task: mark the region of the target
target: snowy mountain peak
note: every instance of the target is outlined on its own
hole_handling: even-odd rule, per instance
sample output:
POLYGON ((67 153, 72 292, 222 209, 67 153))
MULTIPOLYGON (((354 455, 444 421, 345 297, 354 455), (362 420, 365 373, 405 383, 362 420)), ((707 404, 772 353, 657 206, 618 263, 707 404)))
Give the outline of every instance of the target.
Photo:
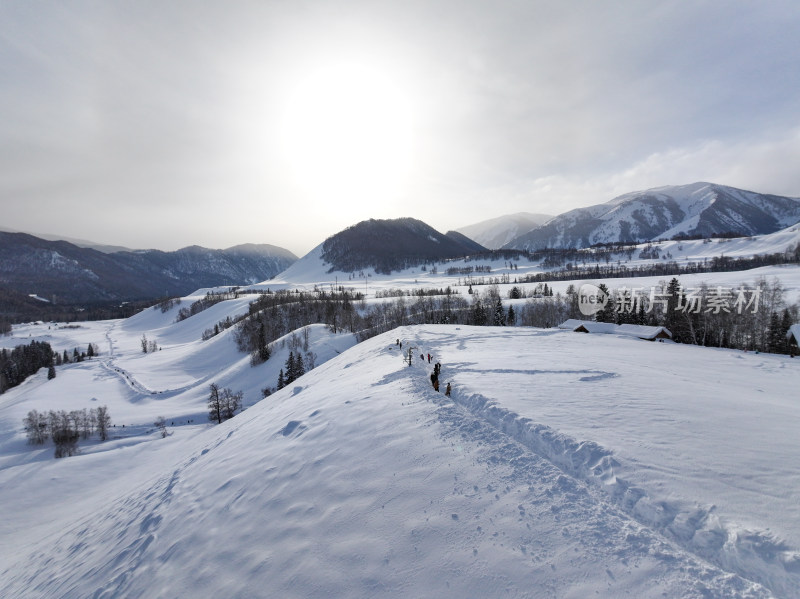
POLYGON ((489 249, 499 249, 517 237, 545 223, 551 219, 553 215, 520 212, 491 219, 460 228, 457 231, 489 249))
POLYGON ((774 232, 800 221, 800 199, 758 193, 706 182, 697 182, 689 185, 661 187, 625 194, 604 203, 567 212, 559 216, 506 244, 505 248, 534 250, 549 247, 586 247, 597 244, 641 241, 651 241, 679 236, 699 236, 708 237, 721 234, 749 236, 774 232))

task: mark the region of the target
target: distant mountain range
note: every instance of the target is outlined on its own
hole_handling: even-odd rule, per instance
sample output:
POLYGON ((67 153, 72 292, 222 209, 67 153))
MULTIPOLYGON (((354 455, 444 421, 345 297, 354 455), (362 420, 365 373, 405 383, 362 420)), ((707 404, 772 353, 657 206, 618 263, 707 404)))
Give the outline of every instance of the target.
POLYGON ((68 237, 60 235, 30 231, 22 231, 14 229, 9 229, 0 227, 0 232, 13 233, 25 233, 44 240, 51 241, 66 241, 81 248, 90 248, 105 253, 110 253, 128 251, 136 251, 136 250, 123 246, 103 244, 84 239, 68 237))
POLYGON ((654 241, 658 239, 669 239, 679 235, 708 237, 723 234, 746 236, 772 233, 800 221, 800 199, 752 192, 710 183, 701 182, 688 185, 663 187, 622 195, 606 203, 569 211, 554 218, 507 243, 504 249, 535 250, 545 248, 580 248, 602 243, 654 241))
POLYGON ((550 215, 521 212, 514 214, 506 215, 484 221, 458 229, 457 231, 489 249, 499 249, 520 236, 545 223, 554 217, 550 215))
POLYGON ((498 248, 531 251, 544 248, 578 248, 617 242, 645 242, 684 236, 711 236, 723 234, 746 236, 772 233, 800 221, 800 199, 757 193, 710 183, 697 183, 689 185, 665 187, 626 194, 603 204, 573 210, 552 218, 539 214, 521 213, 500 217, 443 234, 423 222, 412 218, 362 221, 332 236, 301 261, 288 250, 269 245, 243 245, 219 251, 193 246, 173 252, 150 250, 103 252, 64 241, 52 241, 21 233, 0 232, 0 291, 19 293, 13 302, 27 301, 32 293, 43 299, 65 303, 151 299, 168 295, 185 295, 199 288, 232 285, 248 285, 271 279, 295 263, 294 272, 309 268, 350 273, 371 269, 378 273, 388 273, 433 262, 486 252, 498 248))
POLYGON ((431 261, 460 257, 487 250, 483 246, 457 232, 440 233, 422 221, 411 218, 401 218, 390 220, 369 220, 358 223, 328 238, 322 245, 321 259, 329 266, 329 271, 355 272, 373 267, 377 273, 388 273, 431 261))
POLYGON ((223 250, 214 250, 193 246, 172 252, 148 250, 105 253, 89 248, 82 248, 66 241, 49 241, 26 234, 0 232, 0 286, 24 294, 32 294, 61 303, 90 302, 109 300, 130 300, 187 294, 199 288, 227 285, 244 285, 270 279, 296 261, 297 257, 287 250, 271 245, 242 245, 223 250))

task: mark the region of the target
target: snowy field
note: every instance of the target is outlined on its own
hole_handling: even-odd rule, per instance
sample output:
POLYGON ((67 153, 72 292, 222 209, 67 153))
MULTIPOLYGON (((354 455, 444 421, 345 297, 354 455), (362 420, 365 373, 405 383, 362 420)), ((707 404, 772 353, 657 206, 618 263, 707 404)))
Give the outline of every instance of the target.
MULTIPOLYGON (((202 341, 203 332, 226 318, 246 314, 252 296, 226 300, 178 323, 178 311, 206 295, 200 290, 165 311, 153 307, 125 320, 73 324, 35 323, 15 326, 0 342, 4 348, 44 340, 60 353, 97 345, 98 357, 57 368, 57 377, 49 382, 44 369, 0 398, 0 598, 266 597, 311 598, 434 597, 651 597, 800 599, 800 359, 547 329, 423 325, 398 329, 357 345, 354 337, 316 324, 276 341, 269 361, 254 367, 236 347, 234 328, 202 341), (109 441, 81 440, 79 456, 55 460, 52 445, 28 446, 21 421, 30 410, 77 410, 107 405, 114 424, 109 441), (245 411, 221 425, 208 424, 206 403, 211 382, 243 393, 245 411), (304 340, 318 367, 262 401, 262 388, 274 387, 291 349, 304 340), (452 397, 433 391, 427 354, 442 362, 441 391, 451 381, 452 397), (153 424, 164 417, 169 435, 163 439, 153 424), (157 345, 157 351, 142 353, 142 338, 157 345), (409 346, 416 355, 410 366, 402 360, 409 346)), ((368 305, 379 291, 450 286, 468 298, 464 277, 442 275, 449 263, 387 275, 328 273, 316 249, 276 279, 253 287, 277 290, 342 285, 366 292, 368 305)), ((772 266, 741 272, 680 276, 683 287, 753 285, 759 278, 780 280, 789 302, 800 300, 800 266, 772 266)), ((747 255, 748 248, 780 252, 798 241, 799 228, 760 238, 725 242, 726 255, 747 255)), ((509 275, 511 282, 498 287, 504 299, 516 276, 542 271, 540 265, 491 261, 492 276, 509 275)), ((715 244, 701 241, 662 244, 674 257, 700 259, 715 244)), ((645 288, 663 283, 663 276, 604 280, 609 287, 645 288)), ((553 284, 562 293, 570 282, 553 284)))
POLYGON ((800 359, 548 330, 431 325, 399 329, 353 347, 352 337, 314 328, 312 338, 321 366, 278 393, 256 403, 260 387, 273 382, 286 354, 255 368, 235 350, 228 331, 208 341, 185 341, 173 315, 151 310, 126 321, 92 323, 81 329, 48 330, 46 324, 14 328, 19 339, 49 336, 56 348, 98 342, 100 357, 61 369, 53 382, 41 373, 0 397, 0 500, 8 515, 0 524, 0 597, 376 597, 800 597, 800 527, 799 404, 800 359), (86 408, 94 398, 107 405, 117 426, 110 442, 84 445, 81 456, 53 461, 52 445, 39 449, 26 445, 20 422, 29 408, 86 408), (245 391, 247 411, 220 426, 207 425, 204 410, 209 380, 245 391), (428 360, 405 365, 395 338, 443 362, 442 382, 453 381, 451 400, 430 388, 428 360), (145 356, 136 344, 144 329, 165 349, 145 356), (151 427, 158 415, 178 420, 164 440, 151 427))

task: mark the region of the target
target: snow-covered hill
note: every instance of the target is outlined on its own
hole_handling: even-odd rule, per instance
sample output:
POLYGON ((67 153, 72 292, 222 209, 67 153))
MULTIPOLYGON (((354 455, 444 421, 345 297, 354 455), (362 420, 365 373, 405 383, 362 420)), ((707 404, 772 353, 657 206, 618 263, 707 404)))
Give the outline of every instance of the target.
POLYGON ((228 331, 204 343, 191 337, 222 314, 247 309, 241 300, 230 300, 176 324, 172 314, 150 309, 131 319, 56 330, 42 324, 14 330, 21 340, 48 336, 58 349, 106 338, 100 358, 64 368, 52 382, 42 373, 0 397, 0 499, 7 512, 0 525, 0 597, 423 597, 567 597, 800 597, 800 480, 797 389, 800 363, 789 358, 549 330, 430 325, 397 329, 351 348, 352 337, 314 328, 311 341, 322 365, 263 401, 253 403, 259 389, 273 378, 288 349, 255 368, 232 345, 228 331), (53 461, 51 448, 26 447, 20 423, 27 409, 84 407, 94 400, 108 404, 117 424, 110 442, 86 445, 81 456, 53 461), (210 380, 244 391, 249 409, 222 425, 206 425, 203 411, 210 380), (451 399, 431 389, 427 352, 442 363, 442 381, 454 385, 451 399), (137 347, 143 331, 165 349, 145 356, 137 347), (162 440, 149 425, 157 415, 166 416, 172 435, 162 440), (411 366, 402 360, 410 346, 415 356, 411 366))
POLYGON ((509 242, 507 248, 533 250, 548 247, 588 247, 595 244, 666 239, 679 235, 697 235, 707 237, 717 234, 734 233, 747 236, 771 233, 800 221, 800 199, 761 194, 716 184, 700 182, 689 185, 662 187, 623 195, 606 203, 570 211, 556 217, 545 224, 509 242))
POLYGON ((553 215, 537 214, 521 212, 502 216, 459 228, 459 232, 474 240, 483 246, 490 249, 498 249, 506 245, 514 239, 543 224, 553 218, 553 215))

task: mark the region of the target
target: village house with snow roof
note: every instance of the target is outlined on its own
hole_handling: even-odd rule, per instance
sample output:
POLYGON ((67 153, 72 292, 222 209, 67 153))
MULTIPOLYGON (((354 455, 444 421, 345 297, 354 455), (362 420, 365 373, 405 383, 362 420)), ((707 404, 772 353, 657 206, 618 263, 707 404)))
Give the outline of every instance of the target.
POLYGON ((559 329, 570 330, 574 332, 592 333, 599 334, 613 334, 629 336, 651 341, 660 340, 672 340, 672 334, 667 328, 660 326, 650 326, 630 324, 617 325, 613 323, 609 323, 590 321, 575 319, 569 319, 558 326, 559 329))

